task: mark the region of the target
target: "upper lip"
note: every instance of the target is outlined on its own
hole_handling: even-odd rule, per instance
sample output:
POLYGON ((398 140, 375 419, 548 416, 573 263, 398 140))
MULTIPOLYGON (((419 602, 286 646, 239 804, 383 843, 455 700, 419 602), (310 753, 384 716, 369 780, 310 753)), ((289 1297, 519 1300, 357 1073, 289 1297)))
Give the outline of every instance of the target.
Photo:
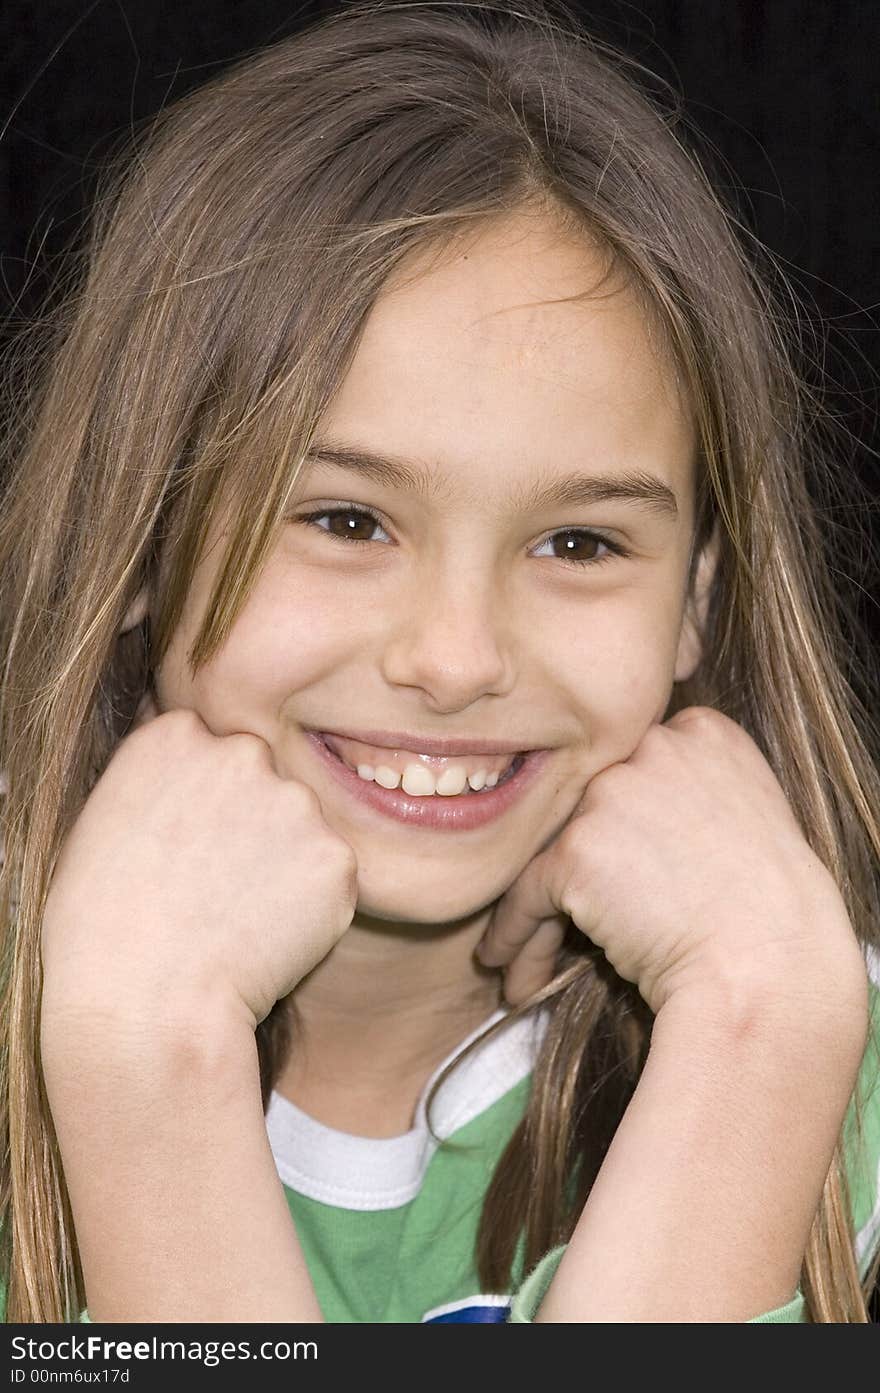
POLYGON ((501 741, 487 738, 455 739, 437 736, 423 737, 408 733, 383 730, 346 730, 316 729, 315 733, 321 735, 325 734, 385 748, 429 755, 514 754, 527 753, 537 748, 525 742, 501 741))

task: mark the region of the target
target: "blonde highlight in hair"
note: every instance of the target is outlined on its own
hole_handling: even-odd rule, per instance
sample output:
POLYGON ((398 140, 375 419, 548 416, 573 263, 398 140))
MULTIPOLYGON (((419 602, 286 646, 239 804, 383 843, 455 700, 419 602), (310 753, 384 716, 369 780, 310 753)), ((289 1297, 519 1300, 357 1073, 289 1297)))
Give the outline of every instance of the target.
MULTIPOLYGON (((530 210, 601 246, 641 299, 688 392, 701 441, 695 557, 714 533, 721 547, 697 673, 676 687, 668 714, 689 705, 713 705, 745 727, 768 758, 811 846, 836 878, 860 943, 877 946, 880 920, 877 731, 856 688, 874 681, 843 642, 841 606, 832 585, 808 477, 846 495, 832 422, 796 364, 805 347, 769 286, 776 268, 755 244, 746 256, 735 223, 676 129, 682 112, 648 88, 652 75, 589 37, 563 3, 386 3, 356 4, 245 60, 160 114, 97 200, 89 245, 54 313, 16 344, 7 364, 8 417, 0 537, 0 765, 9 780, 1 816, 7 856, 0 880, 0 1107, 2 1270, 8 1277, 7 1321, 44 1322, 74 1318, 86 1300, 63 1169, 40 1072, 41 916, 60 846, 132 718, 171 642, 213 522, 223 513, 225 547, 214 592, 189 657, 193 673, 223 645, 276 539, 318 420, 344 377, 370 309, 389 282, 511 213, 530 210), (120 637, 122 618, 143 587, 151 597, 145 622, 120 637)), ((638 994, 572 926, 553 983, 492 1028, 496 1031, 543 1005, 550 1012, 526 1109, 487 1190, 476 1256, 487 1291, 503 1289, 522 1235, 527 1266, 571 1233, 642 1070, 650 1039, 651 1016, 638 994)), ((812 1321, 865 1321, 867 1281, 859 1279, 840 1147, 811 1231, 802 1280, 812 1321)), ((257 1028, 264 1109, 289 1048, 293 1015, 283 1000, 257 1028)))

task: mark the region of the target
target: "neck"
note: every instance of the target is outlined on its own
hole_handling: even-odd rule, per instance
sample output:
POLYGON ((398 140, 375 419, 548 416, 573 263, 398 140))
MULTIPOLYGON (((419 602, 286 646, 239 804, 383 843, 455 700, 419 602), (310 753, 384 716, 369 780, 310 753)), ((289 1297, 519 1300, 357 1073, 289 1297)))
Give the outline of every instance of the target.
POLYGON ((292 995, 294 1027, 290 1055, 275 1088, 317 1118, 362 1117, 373 1106, 385 1122, 381 1129, 391 1135, 406 1129, 414 1100, 436 1066, 466 1037, 502 1004, 502 974, 478 963, 472 954, 488 923, 489 909, 469 918, 437 926, 394 923, 356 913, 352 925, 328 956, 301 982, 292 995))

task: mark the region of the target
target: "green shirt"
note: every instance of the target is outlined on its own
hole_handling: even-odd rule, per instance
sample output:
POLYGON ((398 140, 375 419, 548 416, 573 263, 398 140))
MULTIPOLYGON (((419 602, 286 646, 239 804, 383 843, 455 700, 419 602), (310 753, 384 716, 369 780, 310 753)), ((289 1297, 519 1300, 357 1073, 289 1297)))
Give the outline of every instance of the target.
MULTIPOLYGON (((276 1092, 266 1113, 267 1130, 275 1161, 323 1315, 328 1322, 518 1323, 532 1321, 565 1249, 563 1245, 548 1252, 529 1274, 522 1271, 522 1234, 507 1290, 484 1292, 476 1270, 474 1248, 483 1197, 497 1163, 527 1104, 535 1053, 547 1024, 544 1012, 514 1023, 476 1051, 453 1072, 436 1097, 431 1117, 443 1142, 437 1146, 425 1125, 425 1100, 441 1064, 421 1092, 412 1130, 400 1136, 378 1139, 348 1135, 317 1122, 276 1092)), ((864 1115, 864 1142, 858 1146, 851 1101, 844 1132, 860 1271, 863 1275, 880 1241, 880 992, 871 985, 872 1031, 857 1083, 864 1115)), ((806 1321, 803 1295, 797 1290, 785 1306, 755 1316, 750 1324, 806 1321)), ((482 1032, 487 1021, 453 1052, 482 1032)))
MULTIPOLYGON (((432 1118, 439 1134, 466 1150, 433 1146, 424 1127, 424 1100, 437 1071, 421 1094, 413 1130, 403 1136, 381 1140, 349 1136, 322 1126, 276 1094, 267 1117, 270 1141, 323 1314, 329 1322, 531 1322, 565 1251, 564 1245, 551 1250, 529 1274, 522 1273, 522 1238, 507 1291, 484 1292, 474 1264, 474 1247, 484 1193, 496 1165, 527 1104, 533 1058, 547 1019, 542 1015, 515 1024, 475 1052, 450 1076, 435 1100, 432 1118)), ((880 1051, 880 992, 871 985, 872 1033, 859 1076, 865 1131, 863 1147, 856 1146, 852 1103, 847 1117, 848 1163, 861 1274, 880 1241, 880 1051)), ((756 1324, 805 1321, 804 1298, 799 1290, 785 1306, 754 1316, 756 1324)))

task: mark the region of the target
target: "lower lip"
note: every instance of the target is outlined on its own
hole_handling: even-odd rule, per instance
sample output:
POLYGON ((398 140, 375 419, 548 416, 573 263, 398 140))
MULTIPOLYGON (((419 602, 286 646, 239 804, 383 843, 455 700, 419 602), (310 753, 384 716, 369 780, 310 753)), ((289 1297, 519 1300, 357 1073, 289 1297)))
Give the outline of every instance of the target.
POLYGON ((402 788, 386 789, 372 780, 364 780, 329 749, 320 735, 307 731, 307 736, 333 776, 360 801, 378 812, 397 821, 434 830, 465 831, 484 826, 499 817, 518 801, 540 772, 552 752, 548 749, 530 752, 514 775, 493 789, 477 793, 449 796, 435 795, 415 796, 407 794, 402 788))

